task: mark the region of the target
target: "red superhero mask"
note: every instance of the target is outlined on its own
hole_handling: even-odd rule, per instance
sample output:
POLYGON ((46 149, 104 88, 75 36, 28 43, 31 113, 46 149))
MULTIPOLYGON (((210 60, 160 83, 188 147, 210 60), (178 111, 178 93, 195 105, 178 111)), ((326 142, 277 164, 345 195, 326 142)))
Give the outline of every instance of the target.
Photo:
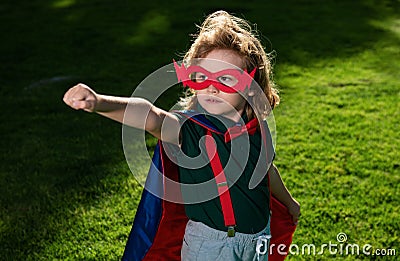
POLYGON ((182 64, 180 67, 174 60, 174 65, 178 81, 182 82, 183 86, 187 86, 195 90, 201 90, 207 88, 212 85, 219 90, 226 93, 235 93, 239 91, 244 91, 250 85, 255 75, 256 67, 249 75, 246 70, 242 71, 237 69, 227 69, 212 73, 200 66, 192 65, 187 68, 182 64))

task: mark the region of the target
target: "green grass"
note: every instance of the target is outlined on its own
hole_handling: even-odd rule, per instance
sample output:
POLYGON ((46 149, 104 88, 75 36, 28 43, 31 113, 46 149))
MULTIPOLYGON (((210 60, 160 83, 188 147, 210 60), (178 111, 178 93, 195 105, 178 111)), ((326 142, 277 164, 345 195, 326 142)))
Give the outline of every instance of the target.
MULTIPOLYGON (((189 35, 209 12, 223 8, 257 23, 267 49, 276 51, 275 77, 283 101, 274 112, 277 128, 277 164, 288 187, 302 205, 302 217, 293 241, 298 245, 337 243, 336 236, 339 232, 347 233, 348 243, 361 245, 370 244, 375 248, 392 248, 399 252, 400 197, 399 112, 400 88, 400 4, 398 0, 335 1, 299 0, 234 2, 224 1, 219 4, 172 1, 150 1, 137 3, 133 1, 75 0, 0 2, 0 30, 2 37, 0 44, 1 145, 0 184, 0 260, 119 260, 122 254, 142 189, 131 174, 123 153, 120 125, 96 115, 73 111, 62 104, 63 93, 76 82, 84 82, 103 93, 128 96, 149 73, 179 57, 190 44, 189 35)), ((292 255, 287 260, 334 259, 352 260, 381 258, 361 255, 331 255, 327 249, 324 256, 292 255)), ((159 103, 168 109, 178 95, 169 92, 159 103)), ((153 146, 155 141, 149 138, 148 145, 153 146)), ((397 257, 385 257, 386 261, 397 257)))

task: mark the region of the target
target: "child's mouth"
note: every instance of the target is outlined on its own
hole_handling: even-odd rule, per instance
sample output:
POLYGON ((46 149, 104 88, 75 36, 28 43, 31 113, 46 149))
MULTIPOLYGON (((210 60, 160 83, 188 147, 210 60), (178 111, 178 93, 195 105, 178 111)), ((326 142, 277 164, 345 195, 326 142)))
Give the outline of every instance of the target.
POLYGON ((208 98, 204 100, 208 103, 222 103, 222 101, 218 99, 212 98, 208 98))

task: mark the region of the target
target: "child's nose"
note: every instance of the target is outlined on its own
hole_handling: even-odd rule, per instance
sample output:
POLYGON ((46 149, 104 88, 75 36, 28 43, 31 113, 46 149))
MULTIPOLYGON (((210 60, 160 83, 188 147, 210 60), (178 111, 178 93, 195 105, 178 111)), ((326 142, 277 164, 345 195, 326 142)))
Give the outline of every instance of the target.
POLYGON ((208 89, 207 87, 207 92, 210 93, 215 94, 219 92, 219 90, 211 84, 212 85, 209 85, 208 89))

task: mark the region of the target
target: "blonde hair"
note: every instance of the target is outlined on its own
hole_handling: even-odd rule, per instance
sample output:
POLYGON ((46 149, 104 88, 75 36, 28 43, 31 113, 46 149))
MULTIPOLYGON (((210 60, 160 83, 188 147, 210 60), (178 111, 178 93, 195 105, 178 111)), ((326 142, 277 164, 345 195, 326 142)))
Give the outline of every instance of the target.
MULTIPOLYGON (((199 33, 195 35, 195 40, 183 58, 185 64, 191 64, 192 59, 205 58, 212 50, 219 49, 227 49, 235 52, 242 57, 244 69, 248 71, 257 68, 254 79, 258 84, 267 97, 270 106, 266 105, 261 99, 261 95, 256 94, 249 99, 253 99, 252 103, 261 114, 266 115, 278 104, 280 100, 273 79, 271 57, 267 55, 260 41, 257 37, 257 33, 246 20, 234 16, 224 11, 217 11, 208 16, 199 28, 199 33)), ((187 109, 193 109, 197 102, 196 96, 193 95, 183 100, 187 109)), ((256 115, 251 106, 247 103, 245 110, 249 119, 253 119, 256 115)))

